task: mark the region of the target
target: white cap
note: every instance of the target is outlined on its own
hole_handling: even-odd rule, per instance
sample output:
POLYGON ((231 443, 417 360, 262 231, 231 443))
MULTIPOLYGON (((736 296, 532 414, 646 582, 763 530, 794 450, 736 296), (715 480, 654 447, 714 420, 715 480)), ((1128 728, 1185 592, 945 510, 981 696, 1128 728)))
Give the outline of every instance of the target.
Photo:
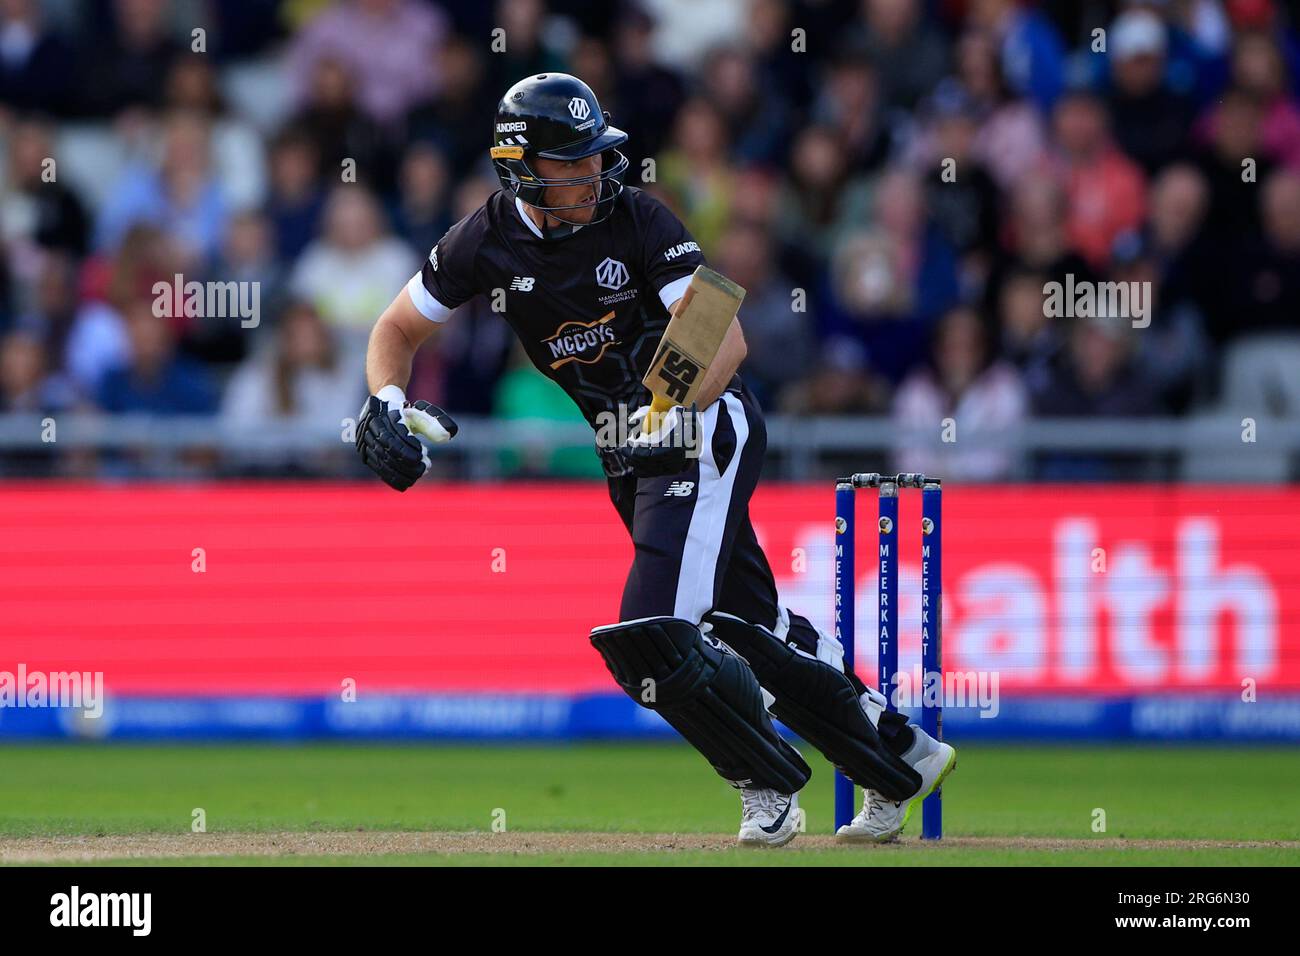
POLYGON ((1163 21, 1155 14, 1146 10, 1129 10, 1117 17, 1111 27, 1109 41, 1111 51, 1116 58, 1121 59, 1150 54, 1163 55, 1166 47, 1166 31, 1163 21))

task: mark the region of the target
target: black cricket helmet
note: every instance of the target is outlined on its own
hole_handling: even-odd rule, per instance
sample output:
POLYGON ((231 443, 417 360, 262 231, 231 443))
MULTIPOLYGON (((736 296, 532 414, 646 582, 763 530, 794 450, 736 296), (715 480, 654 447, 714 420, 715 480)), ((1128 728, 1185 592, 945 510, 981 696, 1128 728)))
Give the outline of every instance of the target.
POLYGON ((617 147, 627 141, 627 134, 609 124, 610 114, 602 110, 594 93, 582 80, 565 73, 546 73, 529 77, 511 86, 498 105, 491 156, 504 190, 525 202, 564 222, 570 222, 560 214, 569 209, 585 208, 586 203, 556 206, 543 205, 543 193, 548 186, 560 187, 595 183, 596 209, 590 223, 600 222, 609 216, 623 187, 622 178, 630 163, 617 147), (539 176, 529 163, 535 157, 565 161, 585 158, 602 153, 602 169, 597 175, 567 179, 547 179, 539 176))

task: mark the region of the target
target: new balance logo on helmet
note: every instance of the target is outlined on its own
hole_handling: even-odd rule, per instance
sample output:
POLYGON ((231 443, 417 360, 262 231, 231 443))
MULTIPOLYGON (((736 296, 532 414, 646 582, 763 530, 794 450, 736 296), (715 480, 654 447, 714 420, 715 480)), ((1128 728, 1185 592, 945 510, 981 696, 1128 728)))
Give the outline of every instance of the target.
POLYGON ((519 277, 517 276, 513 278, 509 288, 512 291, 517 291, 528 292, 532 291, 535 281, 535 277, 519 277))

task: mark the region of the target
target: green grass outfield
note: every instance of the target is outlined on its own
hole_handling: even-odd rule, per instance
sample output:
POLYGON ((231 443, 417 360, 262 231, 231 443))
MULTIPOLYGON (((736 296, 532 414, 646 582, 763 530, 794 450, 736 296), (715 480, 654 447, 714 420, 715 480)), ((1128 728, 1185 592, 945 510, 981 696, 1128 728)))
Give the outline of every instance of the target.
POLYGON ((945 845, 919 842, 919 809, 900 845, 843 847, 831 844, 831 769, 817 758, 814 779, 801 795, 809 835, 780 850, 756 851, 730 847, 739 820, 739 799, 693 752, 680 745, 625 744, 556 746, 224 745, 153 746, 74 744, 0 747, 0 861, 69 863, 82 847, 94 862, 133 862, 297 864, 454 864, 969 865, 997 864, 1084 865, 1300 865, 1300 751, 1294 748, 1108 747, 964 747, 945 793, 945 845), (347 853, 352 833, 357 841, 390 834, 462 835, 469 841, 450 848, 387 850, 373 843, 347 853), (590 835, 627 834, 627 847, 590 846, 590 835), (193 809, 205 811, 207 834, 190 834, 193 809), (683 839, 667 844, 639 834, 679 834, 683 839), (329 835, 332 847, 320 853, 311 835, 329 835), (1105 811, 1105 833, 1092 830, 1096 810, 1105 811), (506 833, 489 832, 503 811, 506 833), (212 838, 221 838, 222 855, 212 856, 212 838), (150 853, 155 844, 182 850, 150 853))

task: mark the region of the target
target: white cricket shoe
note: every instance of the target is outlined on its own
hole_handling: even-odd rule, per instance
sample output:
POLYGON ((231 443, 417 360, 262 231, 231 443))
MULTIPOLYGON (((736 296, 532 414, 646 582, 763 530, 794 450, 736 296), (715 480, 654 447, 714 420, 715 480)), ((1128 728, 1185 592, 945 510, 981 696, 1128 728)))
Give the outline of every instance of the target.
POLYGON ((748 846, 780 847, 791 841, 797 833, 799 818, 797 794, 783 794, 771 789, 741 788, 742 804, 742 821, 737 840, 740 844, 748 846))
POLYGON ((837 830, 836 838, 843 841, 888 842, 896 839, 908 821, 915 807, 938 788, 956 765, 956 750, 950 745, 936 740, 914 725, 915 742, 903 756, 903 760, 921 775, 922 783, 916 794, 905 801, 893 801, 872 790, 864 790, 863 809, 850 822, 837 830))

